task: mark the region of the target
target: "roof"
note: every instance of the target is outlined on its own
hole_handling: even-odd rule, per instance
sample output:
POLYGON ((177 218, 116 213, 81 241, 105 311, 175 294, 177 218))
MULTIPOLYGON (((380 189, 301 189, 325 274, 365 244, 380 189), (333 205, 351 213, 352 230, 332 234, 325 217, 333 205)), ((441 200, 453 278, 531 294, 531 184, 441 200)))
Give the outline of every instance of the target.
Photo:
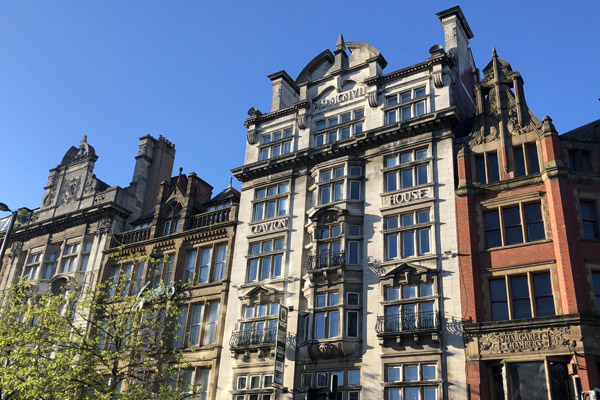
POLYGON ((600 119, 579 127, 565 133, 561 135, 561 138, 577 140, 588 141, 600 141, 600 119))
POLYGON ((205 204, 211 204, 220 202, 232 199, 239 201, 240 197, 240 192, 236 189, 231 186, 229 186, 218 194, 205 204))

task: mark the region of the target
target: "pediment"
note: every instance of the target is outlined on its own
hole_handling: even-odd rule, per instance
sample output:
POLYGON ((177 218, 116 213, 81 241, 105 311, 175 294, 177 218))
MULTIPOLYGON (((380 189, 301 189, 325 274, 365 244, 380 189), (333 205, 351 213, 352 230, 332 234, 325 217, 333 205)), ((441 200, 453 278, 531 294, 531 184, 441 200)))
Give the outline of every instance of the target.
POLYGON ((381 280, 386 280, 401 284, 424 282, 429 280, 428 276, 437 274, 439 272, 437 269, 433 269, 412 263, 403 262, 396 265, 384 267, 386 271, 378 278, 381 280))
POLYGON ((327 206, 329 207, 320 208, 308 215, 309 219, 313 222, 317 222, 317 224, 322 225, 332 223, 340 219, 344 216, 348 214, 348 211, 339 207, 335 206, 327 206))
POLYGON ((251 300, 263 298, 266 296, 273 296, 281 293, 279 291, 270 287, 263 285, 257 285, 250 289, 240 296, 240 300, 251 300))

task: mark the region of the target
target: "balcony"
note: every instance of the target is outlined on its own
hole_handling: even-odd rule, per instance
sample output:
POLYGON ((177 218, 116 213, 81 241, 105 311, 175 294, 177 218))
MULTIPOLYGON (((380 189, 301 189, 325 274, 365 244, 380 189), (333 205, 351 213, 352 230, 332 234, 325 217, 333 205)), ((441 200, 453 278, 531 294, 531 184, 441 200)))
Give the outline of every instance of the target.
POLYGON ((122 245, 126 245, 143 241, 149 239, 152 227, 151 226, 145 228, 133 230, 119 234, 115 234, 113 237, 112 246, 110 247, 116 247, 122 245))
POLYGON ((425 311, 423 312, 394 314, 377 317, 377 323, 375 329, 380 339, 387 337, 396 337, 397 342, 401 343, 402 336, 413 336, 415 341, 418 342, 419 338, 422 334, 431 334, 433 340, 438 341, 438 334, 440 330, 440 316, 438 311, 425 311))
POLYGON ((254 347, 261 347, 265 346, 269 347, 275 344, 277 337, 277 328, 272 328, 270 329, 266 329, 244 330, 233 333, 230 340, 230 346, 232 350, 245 350, 254 347))
POLYGON ((309 271, 326 268, 345 267, 345 255, 344 251, 335 252, 323 253, 316 255, 309 255, 307 267, 309 271))
POLYGON ((204 213, 196 215, 192 218, 191 229, 210 226, 230 221, 231 211, 231 207, 218 210, 204 213))

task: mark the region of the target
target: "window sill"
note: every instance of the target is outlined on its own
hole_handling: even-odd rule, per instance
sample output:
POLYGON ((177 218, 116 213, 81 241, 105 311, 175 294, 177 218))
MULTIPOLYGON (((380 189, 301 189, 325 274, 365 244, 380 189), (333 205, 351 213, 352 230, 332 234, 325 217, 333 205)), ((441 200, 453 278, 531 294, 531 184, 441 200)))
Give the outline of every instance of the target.
POLYGON ((522 247, 528 246, 549 243, 553 241, 550 239, 543 239, 545 240, 541 240, 521 243, 510 245, 493 247, 480 250, 480 253, 487 252, 498 251, 517 248, 522 247))

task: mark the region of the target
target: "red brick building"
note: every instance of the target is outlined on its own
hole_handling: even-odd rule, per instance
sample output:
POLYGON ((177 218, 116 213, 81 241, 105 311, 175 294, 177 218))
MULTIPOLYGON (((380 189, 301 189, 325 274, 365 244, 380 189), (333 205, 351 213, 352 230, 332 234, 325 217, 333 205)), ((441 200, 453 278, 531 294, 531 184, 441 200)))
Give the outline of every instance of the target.
POLYGON ((549 116, 540 121, 530 111, 525 101, 521 74, 513 71, 509 63, 499 59, 494 49, 492 60, 483 70, 484 77, 476 87, 476 115, 469 135, 457 140, 457 186, 458 253, 461 277, 463 326, 465 337, 467 380, 471 399, 578 399, 576 393, 599 387, 600 337, 600 249, 598 217, 600 213, 600 176, 599 172, 600 120, 559 136, 549 116))

